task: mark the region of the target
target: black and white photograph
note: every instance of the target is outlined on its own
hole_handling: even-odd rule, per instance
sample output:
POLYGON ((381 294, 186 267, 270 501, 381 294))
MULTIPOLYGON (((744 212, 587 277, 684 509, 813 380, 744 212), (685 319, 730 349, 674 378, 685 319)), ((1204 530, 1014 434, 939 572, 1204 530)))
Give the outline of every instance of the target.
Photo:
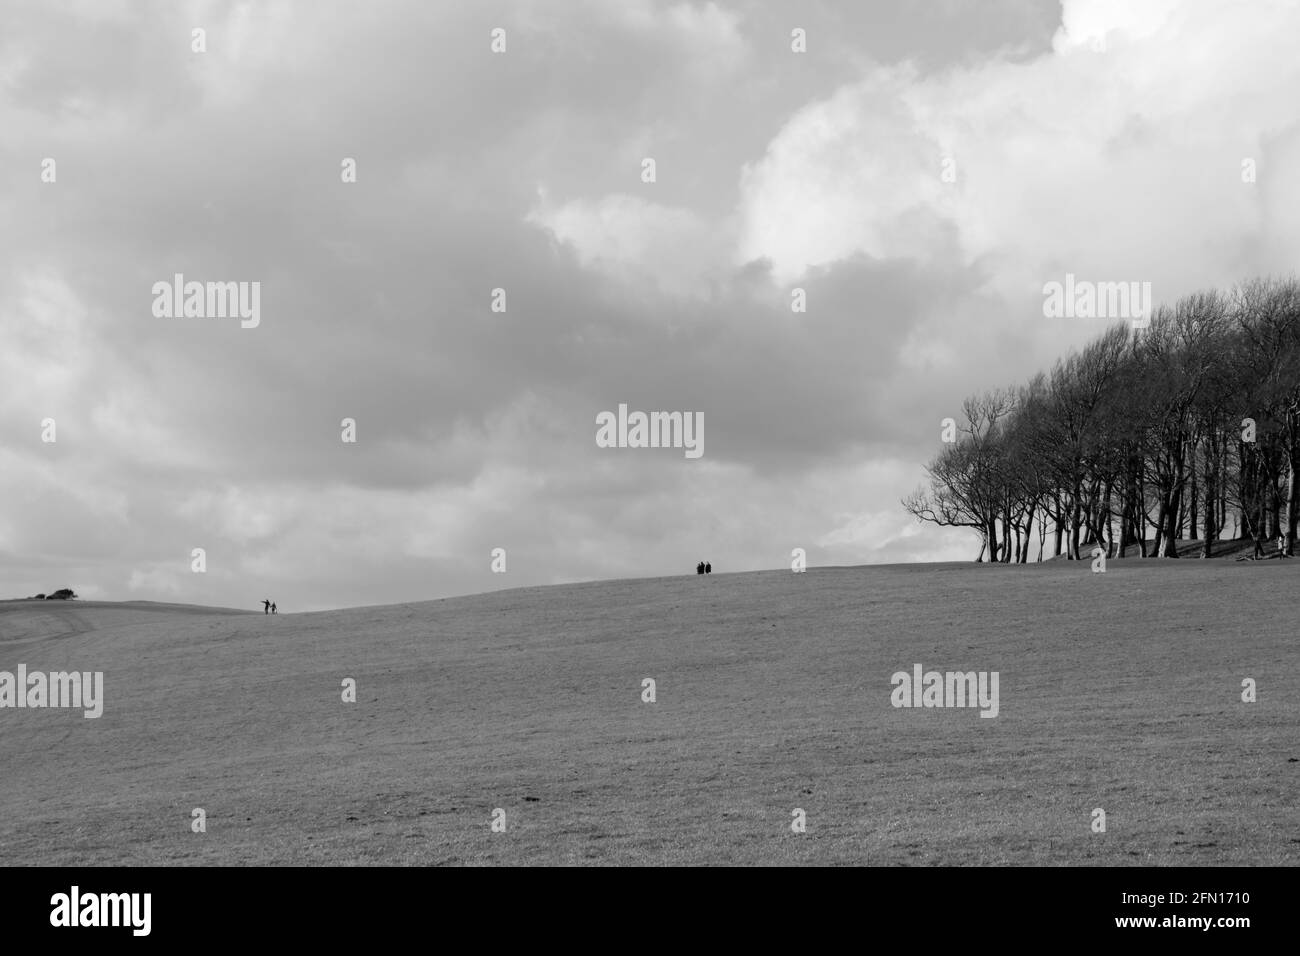
POLYGON ((838 869, 833 886, 912 881, 873 905, 929 921, 954 887, 1009 940, 1052 906, 1057 933, 1255 945, 1267 928, 1255 879, 1279 887, 1300 858, 1300 0, 0 0, 0 920, 54 941, 202 940, 204 932, 174 895, 183 886, 347 895, 410 882, 413 869, 838 869))

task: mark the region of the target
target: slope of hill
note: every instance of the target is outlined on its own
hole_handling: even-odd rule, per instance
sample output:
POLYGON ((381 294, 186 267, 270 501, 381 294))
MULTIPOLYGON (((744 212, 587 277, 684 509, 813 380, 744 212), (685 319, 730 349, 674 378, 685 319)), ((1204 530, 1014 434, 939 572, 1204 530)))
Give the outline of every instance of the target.
MULTIPOLYGON (((1224 559, 1250 558, 1254 552, 1254 542, 1250 539, 1219 539, 1211 543, 1211 559, 1224 559)), ((1175 550, 1179 558, 1200 559, 1204 541, 1197 539, 1176 539, 1175 550)), ((1265 561, 1277 558, 1277 544, 1275 540, 1264 541, 1265 561)), ((1109 560, 1141 560, 1138 546, 1130 545, 1126 558, 1109 560)), ((1045 552, 1044 561, 1066 561, 1065 555, 1053 556, 1045 552)), ((1086 556, 1090 555, 1095 545, 1081 546, 1080 551, 1086 556)), ((1036 544, 1031 549, 1031 557, 1037 555, 1036 544)))
POLYGON ((1296 864, 1300 859, 1300 649, 1296 635, 1297 562, 1112 562, 1104 576, 1077 564, 830 568, 610 582, 526 589, 424 603, 278 616, 162 605, 0 603, 0 669, 104 671, 104 716, 86 720, 78 710, 0 709, 0 860, 6 864, 529 863, 1296 864), (1000 672, 1000 713, 986 720, 974 709, 894 709, 891 674, 924 669, 1000 672), (1258 682, 1258 703, 1241 702, 1243 678, 1258 682), (791 832, 793 809, 807 811, 807 833, 791 832), (1094 807, 1107 811, 1106 833, 1091 832, 1094 807), (206 833, 191 832, 193 809, 205 810, 206 833), (343 679, 356 680, 356 703, 342 701, 343 679), (506 832, 491 831, 493 809, 505 810, 506 832), (642 702, 644 678, 655 680, 656 702, 642 702))

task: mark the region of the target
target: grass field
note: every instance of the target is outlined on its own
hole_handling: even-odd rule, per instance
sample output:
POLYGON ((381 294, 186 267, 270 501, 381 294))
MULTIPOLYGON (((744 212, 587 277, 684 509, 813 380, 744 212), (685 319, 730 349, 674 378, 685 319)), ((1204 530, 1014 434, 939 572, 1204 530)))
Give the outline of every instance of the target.
POLYGON ((1296 864, 1300 859, 1300 587, 1300 562, 1110 561, 1106 574, 1090 574, 1088 562, 1021 567, 961 565, 837 568, 607 582, 509 591, 423 603, 282 616, 170 605, 0 602, 0 669, 104 671, 104 716, 86 720, 79 710, 0 709, 0 864, 142 864, 1296 864), (983 720, 976 709, 894 709, 890 676, 919 662, 927 669, 1000 672, 1000 716, 983 720), (191 809, 206 810, 207 833, 191 833, 191 809), (1258 682, 1258 702, 1240 701, 1244 677, 1258 682), (807 833, 791 832, 792 809, 807 811, 807 833), (357 680, 357 703, 343 703, 341 681, 357 680), (642 678, 656 680, 656 703, 642 703, 642 678), (1091 832, 1091 811, 1106 810, 1107 832, 1091 832), (506 810, 506 833, 489 828, 496 807, 506 810))

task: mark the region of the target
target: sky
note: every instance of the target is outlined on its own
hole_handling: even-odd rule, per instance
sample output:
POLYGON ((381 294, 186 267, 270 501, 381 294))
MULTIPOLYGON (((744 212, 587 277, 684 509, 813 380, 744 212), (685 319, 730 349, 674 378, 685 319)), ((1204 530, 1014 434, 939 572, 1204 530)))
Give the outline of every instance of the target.
POLYGON ((1044 317, 1044 283, 1065 279, 1151 282, 1155 302, 1261 275, 1291 275, 1300 251, 1300 7, 1272 0, 938 0, 923 4, 813 0, 469 2, 116 2, 112 0, 0 0, 0 598, 73 587, 81 597, 258 607, 266 596, 288 611, 412 601, 506 588, 598 579, 685 574, 706 558, 720 572, 789 567, 796 547, 812 566, 975 559, 980 540, 970 531, 921 525, 900 506, 941 446, 941 425, 971 392, 1019 383, 1106 327, 1102 319, 1044 317), (703 416, 703 452, 598 445, 597 416, 620 406, 703 416), (186 281, 259 283, 259 317, 159 315, 154 287, 180 273, 186 281))

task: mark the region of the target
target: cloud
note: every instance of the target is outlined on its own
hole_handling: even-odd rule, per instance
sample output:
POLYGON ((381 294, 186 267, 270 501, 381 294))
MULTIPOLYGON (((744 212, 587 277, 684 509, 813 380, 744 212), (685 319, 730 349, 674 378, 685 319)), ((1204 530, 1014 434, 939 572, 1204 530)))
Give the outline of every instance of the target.
POLYGON ((482 5, 377 4, 339 11, 325 4, 34 4, 0 39, 0 217, 16 226, 0 234, 0 568, 16 593, 69 584, 83 592, 245 605, 271 587, 288 607, 339 606, 594 577, 679 573, 707 555, 719 568, 785 567, 795 545, 815 564, 972 557, 971 535, 919 527, 897 506, 937 448, 939 425, 969 391, 1018 380, 1097 329, 1042 320, 1042 283, 1063 274, 1152 280, 1156 298, 1293 264, 1300 241, 1300 117, 1292 95, 1300 70, 1282 37, 1297 32, 1295 4, 1066 2, 1058 24, 1021 0, 939 5, 883 21, 871 4, 585 2, 560 6, 496 0, 482 5), (703 412, 707 422, 704 460, 595 448, 595 413, 618 406, 703 412), (262 326, 152 317, 150 285, 178 271, 196 279, 262 281, 262 326), (809 53, 790 52, 791 26, 808 28, 809 53), (509 53, 489 52, 489 29, 508 29, 509 53), (189 571, 191 548, 208 549, 208 575, 189 571), (58 159, 58 183, 40 183, 40 159, 58 159), (509 573, 490 572, 491 548, 508 549, 509 573), (191 27, 208 29, 208 53, 190 51, 191 27), (58 419, 58 444, 39 441, 44 417, 58 419), (639 182, 643 157, 657 159, 658 182, 639 182), (340 441, 342 418, 357 419, 358 443, 340 441), (358 182, 340 182, 342 158, 357 159, 358 182), (790 311, 793 285, 807 292, 807 312, 790 311), (505 314, 488 308, 496 287, 509 293, 505 314), (1258 163, 1258 182, 1241 182, 1244 157, 1258 163))
POLYGON ((575 198, 557 206, 549 203, 543 191, 538 206, 528 213, 527 221, 549 231, 559 241, 571 244, 582 266, 597 269, 614 278, 634 284, 646 280, 663 292, 673 295, 704 295, 724 273, 726 246, 718 228, 688 208, 665 206, 627 193, 608 195, 595 199, 575 198))
MULTIPOLYGON (((781 282, 860 253, 935 262, 953 251, 939 238, 950 228, 964 265, 981 264, 997 292, 1014 306, 1029 305, 1045 278, 1065 271, 1154 280, 1158 295, 1172 298, 1193 286, 1236 279, 1261 227, 1259 194, 1241 182, 1241 158, 1269 154, 1265 132, 1295 128, 1300 113, 1290 92, 1300 78, 1300 65, 1272 40, 1279 28, 1300 28, 1300 12, 1294 4, 1270 6, 1266 17, 1239 3, 1128 4, 1069 0, 1052 52, 1027 61, 992 60, 920 76, 908 64, 880 69, 797 112, 742 177, 740 259, 766 257, 781 282), (956 183, 940 179, 945 158, 955 161, 956 183), (1093 52, 1091 41, 1106 37, 1105 53, 1093 52), (1194 51, 1197 69, 1186 69, 1194 51)), ((1300 209, 1293 206, 1270 230, 1290 240, 1300 209)), ((1285 177, 1275 165, 1265 189, 1285 177)))
POLYGON ((1089 50, 1104 49, 1108 38, 1121 38, 1125 41, 1146 39, 1158 35, 1179 7, 1181 0, 1153 0, 1139 4, 1126 3, 1122 0, 1067 0, 1062 5, 1062 22, 1053 39, 1053 48, 1059 55, 1080 48, 1089 50))

